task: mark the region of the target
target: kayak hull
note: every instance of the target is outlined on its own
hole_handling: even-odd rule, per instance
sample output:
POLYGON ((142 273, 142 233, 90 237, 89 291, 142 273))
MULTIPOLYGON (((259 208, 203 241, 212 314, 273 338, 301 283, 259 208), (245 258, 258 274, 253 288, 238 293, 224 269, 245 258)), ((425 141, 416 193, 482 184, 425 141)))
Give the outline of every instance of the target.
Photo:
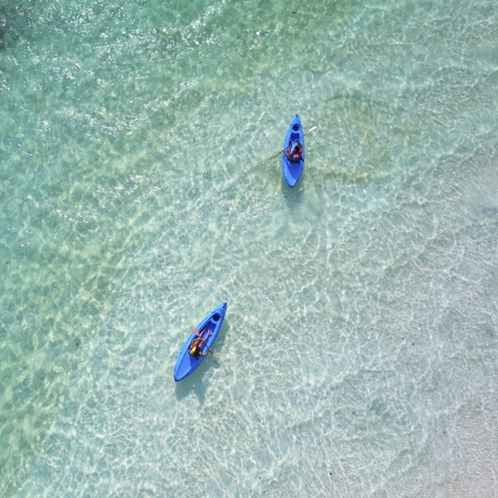
MULTIPOLYGON (((191 333, 185 342, 177 358, 174 369, 174 380, 177 382, 185 378, 195 371, 205 358, 205 356, 201 356, 196 358, 189 354, 190 345, 193 339, 197 337, 195 333, 191 333)), ((207 352, 214 344, 216 340, 223 323, 227 308, 227 303, 223 302, 215 308, 201 320, 197 327, 199 332, 207 327, 211 332, 202 350, 203 354, 207 352)))
POLYGON ((284 140, 283 149, 287 150, 289 144, 297 140, 302 144, 303 150, 301 158, 299 161, 292 161, 282 152, 282 172, 284 179, 289 187, 292 188, 297 184, 303 173, 305 157, 305 148, 304 133, 300 119, 298 114, 296 114, 291 121, 284 140))

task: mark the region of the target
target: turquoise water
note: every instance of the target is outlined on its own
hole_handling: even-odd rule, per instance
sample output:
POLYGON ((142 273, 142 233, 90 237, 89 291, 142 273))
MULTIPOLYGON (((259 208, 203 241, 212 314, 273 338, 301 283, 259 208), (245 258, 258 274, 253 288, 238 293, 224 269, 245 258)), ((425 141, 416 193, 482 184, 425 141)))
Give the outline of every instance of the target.
POLYGON ((0 5, 0 264, 0 496, 33 497, 333 496, 342 497, 490 497, 498 495, 498 305, 498 139, 498 6, 495 1, 254 1, 3 1, 0 5), (226 299, 229 311, 213 353, 191 377, 175 385, 173 378, 175 358, 190 330, 213 307, 226 299), (276 157, 293 114, 300 113, 304 128, 319 127, 306 137, 307 159, 303 179, 293 191, 284 184, 276 157))

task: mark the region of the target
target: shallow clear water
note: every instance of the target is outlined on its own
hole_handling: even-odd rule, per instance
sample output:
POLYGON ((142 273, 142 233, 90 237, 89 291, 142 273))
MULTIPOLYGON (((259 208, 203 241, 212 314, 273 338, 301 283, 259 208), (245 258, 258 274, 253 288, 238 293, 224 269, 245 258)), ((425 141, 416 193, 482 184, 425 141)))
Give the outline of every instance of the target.
POLYGON ((0 3, 0 268, 0 495, 21 497, 60 496, 186 496, 489 497, 498 495, 497 237, 498 179, 498 7, 494 1, 340 1, 294 2, 272 1, 33 2, 0 3), (189 331, 213 307, 226 299, 230 307, 214 352, 191 377, 175 385, 172 374, 176 357, 189 331), (304 128, 319 127, 306 137, 307 158, 303 180, 291 191, 283 182, 277 153, 293 114, 300 113, 304 128))

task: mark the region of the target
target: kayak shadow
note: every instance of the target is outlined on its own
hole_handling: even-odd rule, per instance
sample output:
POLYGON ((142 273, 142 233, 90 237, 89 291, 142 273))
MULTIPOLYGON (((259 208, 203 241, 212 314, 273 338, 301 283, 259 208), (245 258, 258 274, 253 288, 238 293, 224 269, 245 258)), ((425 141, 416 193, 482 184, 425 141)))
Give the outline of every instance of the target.
POLYGON ((305 179, 303 174, 303 176, 293 189, 289 187, 282 177, 281 188, 282 195, 286 203, 288 208, 291 209, 301 203, 303 197, 303 193, 305 189, 305 179))
POLYGON ((216 341, 213 347, 213 354, 209 353, 204 360, 194 372, 186 378, 180 381, 175 383, 175 395, 178 402, 193 394, 197 397, 200 403, 204 404, 206 391, 209 386, 211 378, 216 374, 216 370, 221 370, 223 367, 223 363, 219 356, 223 347, 229 328, 225 319, 216 341))
POLYGON ((180 381, 176 383, 175 390, 175 395, 178 401, 180 401, 193 393, 196 395, 200 403, 203 404, 205 400, 205 393, 207 385, 203 379, 203 376, 196 371, 191 375, 187 378, 180 381))

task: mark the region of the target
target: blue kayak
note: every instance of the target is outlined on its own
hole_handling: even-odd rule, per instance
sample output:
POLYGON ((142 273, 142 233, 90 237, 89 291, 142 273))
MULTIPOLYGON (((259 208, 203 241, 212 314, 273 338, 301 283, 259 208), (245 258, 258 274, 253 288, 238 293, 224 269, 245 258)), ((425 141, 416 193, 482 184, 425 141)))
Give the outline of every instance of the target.
POLYGON ((283 176, 288 186, 292 188, 297 184, 303 173, 305 156, 304 132, 302 126, 299 116, 296 114, 293 118, 288 129, 283 143, 282 164, 282 170, 283 176), (297 142, 298 140, 302 146, 302 153, 300 159, 293 159, 288 157, 285 153, 293 149, 297 142))
MULTIPOLYGON (((213 345, 221 328, 227 309, 227 303, 225 302, 219 305, 202 320, 197 327, 197 330, 202 333, 202 337, 206 337, 208 329, 210 333, 202 350, 202 354, 206 354, 213 345)), ((195 333, 191 333, 182 348, 177 358, 174 370, 174 377, 175 381, 179 381, 185 378, 193 372, 204 360, 205 356, 194 357, 189 352, 192 341, 198 337, 195 333)))

